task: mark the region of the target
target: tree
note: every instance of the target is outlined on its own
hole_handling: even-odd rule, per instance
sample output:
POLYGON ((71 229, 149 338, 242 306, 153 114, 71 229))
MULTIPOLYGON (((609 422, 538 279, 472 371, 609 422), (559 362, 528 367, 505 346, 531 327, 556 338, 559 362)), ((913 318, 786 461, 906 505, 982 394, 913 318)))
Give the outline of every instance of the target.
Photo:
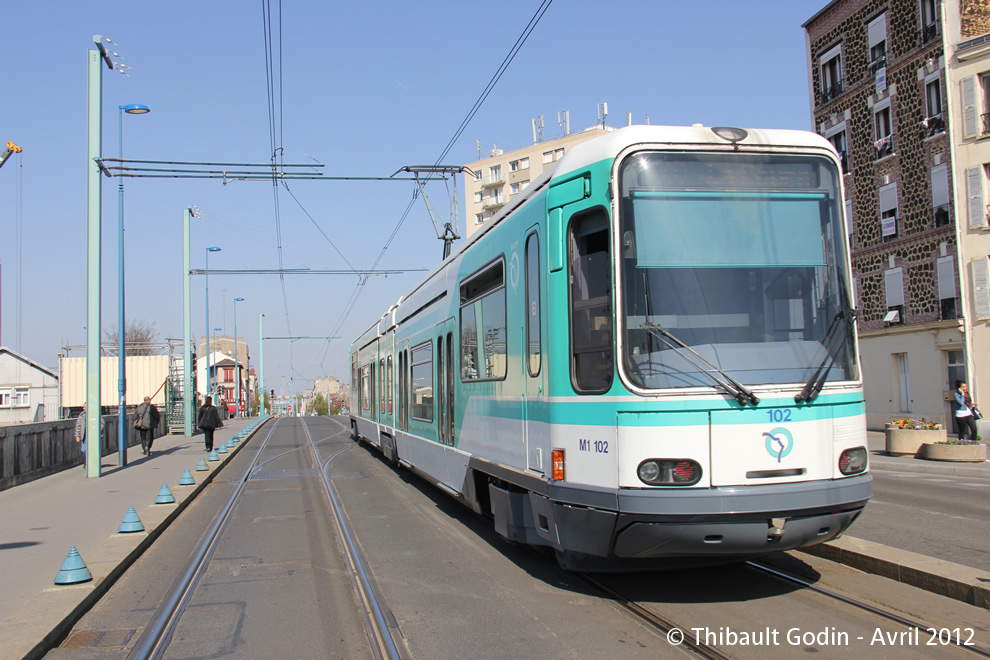
POLYGON ((329 404, 322 394, 317 394, 313 401, 312 408, 317 415, 329 415, 329 404))
MULTIPOLYGON (((158 352, 154 344, 158 343, 158 332, 153 321, 133 320, 128 323, 125 332, 125 355, 136 356, 153 355, 158 352)), ((104 330, 105 341, 115 346, 119 344, 118 326, 114 326, 104 330)))

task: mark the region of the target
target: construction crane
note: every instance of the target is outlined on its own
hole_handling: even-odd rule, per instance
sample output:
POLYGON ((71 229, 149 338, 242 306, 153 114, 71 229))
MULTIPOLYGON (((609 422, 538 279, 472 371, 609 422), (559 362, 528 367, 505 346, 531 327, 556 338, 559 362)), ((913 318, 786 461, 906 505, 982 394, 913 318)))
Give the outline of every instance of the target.
POLYGON ((2 167, 12 154, 16 153, 20 153, 22 150, 22 148, 7 140, 6 147, 0 155, 0 167, 2 167))

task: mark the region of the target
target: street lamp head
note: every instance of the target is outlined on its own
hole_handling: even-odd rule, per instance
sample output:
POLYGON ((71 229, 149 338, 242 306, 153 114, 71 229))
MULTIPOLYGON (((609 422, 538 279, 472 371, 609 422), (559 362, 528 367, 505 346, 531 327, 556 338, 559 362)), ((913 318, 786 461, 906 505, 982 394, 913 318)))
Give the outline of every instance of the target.
POLYGON ((217 252, 221 251, 221 248, 219 247, 208 247, 205 249, 209 252, 217 252))
POLYGON ((239 297, 234 299, 234 302, 240 302, 246 300, 242 297, 239 297))
POLYGON ((145 114, 150 112, 150 108, 144 105, 140 104, 129 104, 125 105, 119 106, 119 109, 129 114, 145 114))

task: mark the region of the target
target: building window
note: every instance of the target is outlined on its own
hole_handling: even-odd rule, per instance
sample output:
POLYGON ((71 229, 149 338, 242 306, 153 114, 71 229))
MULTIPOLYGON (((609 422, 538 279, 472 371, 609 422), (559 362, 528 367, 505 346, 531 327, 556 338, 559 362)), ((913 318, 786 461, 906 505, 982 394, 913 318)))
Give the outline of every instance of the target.
POLYGON ((482 203, 483 201, 483 193, 482 191, 478 191, 474 193, 474 199, 475 203, 482 203))
POLYGON ((875 159, 878 160, 893 154, 894 150, 891 121, 890 105, 888 101, 884 106, 875 109, 874 114, 874 124, 876 140, 874 144, 875 150, 875 159))
POLYGON ((480 170, 473 173, 474 175, 474 180, 477 181, 481 181, 483 176, 481 171, 480 170))
POLYGON ((882 240, 890 240, 898 236, 897 210, 897 190, 896 183, 879 188, 879 204, 881 215, 881 236, 882 240))
POLYGON ((937 75, 932 78, 927 80, 925 88, 926 108, 927 115, 923 125, 925 130, 924 138, 931 137, 945 132, 945 124, 942 109, 942 103, 941 84, 940 77, 937 75))
POLYGON ((868 24, 869 55, 870 63, 869 68, 872 75, 881 69, 886 67, 886 15, 882 14, 868 24))
POLYGON ((848 166, 847 147, 846 124, 843 122, 825 131, 825 136, 838 152, 843 175, 849 172, 848 166))
POLYGON ((475 216, 475 220, 476 224, 482 224, 484 221, 484 214, 482 213, 476 213, 475 216))
POLYGON ((553 157, 553 151, 543 152, 543 163, 546 164, 553 162, 554 158, 553 157))
POLYGON ((821 56, 820 60, 821 70, 821 103, 826 103, 835 98, 843 91, 842 83, 841 62, 841 43, 831 49, 821 56))
POLYGON ((933 225, 936 227, 948 225, 950 222, 950 202, 947 165, 943 164, 936 167, 931 170, 932 193, 933 225))
POLYGON ((940 303, 940 320, 950 320, 958 318, 957 314, 956 301, 955 259, 952 255, 937 259, 938 292, 940 303))
POLYGON ((885 271, 884 276, 886 304, 887 308, 887 313, 884 318, 885 325, 903 325, 905 321, 903 313, 904 305, 904 297, 903 272, 901 268, 896 268, 885 271))
POLYGON ((514 183, 510 184, 510 193, 514 195, 516 194, 520 191, 519 184, 517 183, 514 183))
POLYGON ((988 282, 988 258, 985 256, 978 256, 972 260, 971 265, 972 273, 974 315, 980 320, 990 318, 990 282, 988 282))
POLYGON ((489 168, 489 183, 498 183, 502 181, 502 172, 501 165, 496 165, 496 166, 489 168))
POLYGON ((234 371, 232 367, 224 367, 223 370, 223 377, 224 381, 230 381, 234 380, 234 371))
POLYGON ((529 159, 530 158, 526 157, 519 160, 519 168, 520 170, 529 168, 529 159))
POLYGON ((13 406, 29 406, 29 387, 14 387, 14 395, 13 406))
POLYGON ((526 189, 530 183, 530 180, 527 180, 519 182, 519 190, 522 191, 526 189))
POLYGON ((922 44, 927 43, 937 37, 939 33, 938 26, 937 0, 921 0, 921 11, 920 15, 922 24, 921 37, 922 44))
POLYGON ((0 388, 0 407, 9 407, 11 404, 11 388, 0 388))

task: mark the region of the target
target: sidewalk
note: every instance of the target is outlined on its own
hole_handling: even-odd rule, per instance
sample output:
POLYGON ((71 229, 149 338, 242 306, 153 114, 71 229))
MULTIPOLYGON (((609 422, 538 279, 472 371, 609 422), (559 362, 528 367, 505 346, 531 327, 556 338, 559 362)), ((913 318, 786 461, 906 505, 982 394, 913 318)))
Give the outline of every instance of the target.
MULTIPOLYGON (((241 442, 219 455, 220 462, 207 462, 208 471, 195 471, 199 460, 207 458, 202 434, 191 437, 170 434, 154 440, 151 456, 144 456, 138 446, 128 449, 129 465, 118 467, 116 454, 102 458, 102 477, 88 479, 80 466, 0 492, 0 558, 0 658, 23 658, 48 635, 64 633, 63 624, 74 621, 73 612, 98 596, 125 570, 187 504, 212 478, 213 473, 243 446, 241 442), (73 545, 93 576, 93 580, 79 585, 57 586, 52 582, 73 545), (133 506, 144 526, 145 532, 116 534, 129 506, 133 506), (175 504, 153 504, 164 482, 175 498, 175 504), (187 468, 196 484, 183 487, 177 484, 187 468)), ((256 419, 232 419, 214 433, 216 449, 256 419)))

